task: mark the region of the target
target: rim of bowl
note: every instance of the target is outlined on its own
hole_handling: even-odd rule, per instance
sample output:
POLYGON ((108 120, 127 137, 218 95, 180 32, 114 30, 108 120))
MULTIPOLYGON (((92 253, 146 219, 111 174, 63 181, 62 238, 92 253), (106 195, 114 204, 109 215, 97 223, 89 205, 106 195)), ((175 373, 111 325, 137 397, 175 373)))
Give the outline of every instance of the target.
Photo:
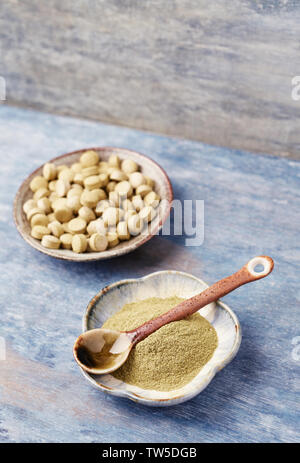
MULTIPOLYGON (((238 318, 234 311, 226 304, 219 300, 215 303, 228 312, 234 323, 236 334, 234 343, 230 352, 224 360, 210 370, 200 388, 194 387, 188 394, 184 394, 168 399, 157 399, 146 398, 130 391, 113 389, 94 380, 89 374, 79 367, 83 375, 95 387, 107 393, 118 397, 127 398, 135 402, 143 403, 144 405, 155 406, 161 406, 176 405, 191 399, 203 391, 209 384, 217 373, 230 363, 236 355, 240 347, 242 336, 241 326, 238 318)), ((175 270, 160 270, 149 274, 139 278, 125 279, 109 284, 103 288, 92 298, 88 304, 82 320, 82 332, 88 331, 87 326, 88 320, 94 306, 101 297, 115 287, 145 280, 159 274, 178 274, 196 280, 206 287, 210 286, 205 281, 193 275, 186 272, 175 270)))
POLYGON ((44 164, 41 165, 28 175, 23 181, 18 189, 14 199, 13 208, 13 216, 16 227, 21 236, 30 246, 39 251, 54 258, 64 260, 78 262, 84 262, 111 259, 130 253, 138 248, 155 236, 162 227, 169 215, 173 199, 173 190, 171 182, 164 168, 151 158, 146 155, 130 149, 110 146, 103 147, 92 147, 84 148, 63 154, 46 161, 53 162, 89 150, 94 150, 102 152, 110 150, 115 152, 132 153, 139 158, 142 158, 158 167, 163 175, 167 185, 166 192, 168 205, 163 216, 159 220, 154 228, 150 232, 145 235, 136 235, 141 238, 135 242, 130 244, 131 239, 127 243, 129 244, 121 248, 116 247, 102 252, 94 252, 78 254, 74 253, 68 255, 64 255, 58 252, 62 250, 54 250, 42 247, 39 242, 32 241, 27 232, 23 230, 22 225, 18 219, 17 212, 21 198, 21 193, 25 183, 39 171, 44 164))

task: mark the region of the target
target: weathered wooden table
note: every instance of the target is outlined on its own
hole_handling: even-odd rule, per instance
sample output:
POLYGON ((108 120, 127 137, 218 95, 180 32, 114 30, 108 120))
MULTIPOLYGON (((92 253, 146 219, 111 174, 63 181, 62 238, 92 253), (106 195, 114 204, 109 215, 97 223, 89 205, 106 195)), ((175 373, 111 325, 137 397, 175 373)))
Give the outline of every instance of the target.
POLYGON ((294 161, 213 147, 194 142, 179 140, 101 124, 1 106, 0 111, 1 193, 1 281, 0 442, 174 442, 299 441, 300 343, 299 310, 300 295, 299 284, 299 208, 300 164, 294 161), (233 362, 217 375, 208 388, 194 399, 179 406, 161 409, 144 407, 129 401, 111 397, 95 389, 84 379, 72 358, 72 343, 81 330, 81 319, 87 303, 100 288, 113 281, 123 278, 141 276, 159 269, 177 269, 190 272, 211 283, 240 267, 250 258, 261 253, 271 255, 275 261, 275 271, 266 279, 238 290, 223 299, 236 311, 242 324, 243 338, 240 350, 233 362), (172 181, 176 199, 201 199, 205 201, 205 240, 200 247, 185 247, 182 236, 156 237, 134 253, 111 261, 85 264, 58 261, 39 253, 26 244, 18 234, 12 220, 12 201, 22 179, 35 168, 56 155, 83 147, 99 145, 128 147, 149 155, 165 168, 172 181))

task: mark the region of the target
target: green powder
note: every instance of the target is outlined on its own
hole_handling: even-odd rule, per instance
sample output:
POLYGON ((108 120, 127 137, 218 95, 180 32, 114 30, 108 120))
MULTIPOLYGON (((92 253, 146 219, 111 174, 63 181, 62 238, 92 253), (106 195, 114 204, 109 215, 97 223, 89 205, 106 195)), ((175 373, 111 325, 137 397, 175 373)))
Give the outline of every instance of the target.
MULTIPOLYGON (((154 389, 160 391, 168 391, 182 387, 193 379, 212 356, 218 344, 217 334, 215 330, 205 318, 196 313, 184 319, 167 324, 136 345, 132 350, 125 364, 112 375, 127 383, 146 389, 154 389)), ((163 299, 155 297, 132 303, 126 304, 123 308, 104 323, 103 328, 115 329, 124 331, 134 329, 145 322, 158 316, 185 300, 175 296, 163 299)))

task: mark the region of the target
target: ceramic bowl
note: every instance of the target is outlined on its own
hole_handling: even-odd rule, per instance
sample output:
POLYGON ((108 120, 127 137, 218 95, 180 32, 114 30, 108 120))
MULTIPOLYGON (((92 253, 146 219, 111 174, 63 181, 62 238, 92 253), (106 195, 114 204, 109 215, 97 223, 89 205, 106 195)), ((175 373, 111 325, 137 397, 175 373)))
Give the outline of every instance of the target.
MULTIPOLYGON (((136 402, 151 406, 167 406, 179 404, 192 398, 206 388, 217 372, 226 366, 235 356, 239 348, 241 340, 241 329, 236 314, 225 304, 219 301, 208 305, 201 309, 201 313, 214 327, 218 336, 218 346, 209 362, 203 367, 195 378, 182 388, 166 392, 144 389, 126 383, 116 379, 111 375, 91 375, 81 369, 83 375, 97 388, 115 396, 128 398, 136 402)), ((120 310, 124 304, 152 297, 166 297, 175 296, 189 298, 199 293, 209 286, 206 283, 192 275, 182 272, 169 270, 156 272, 139 279, 124 280, 111 284, 100 291, 90 302, 83 318, 83 331, 101 327, 104 322, 116 312, 120 310)))
POLYGON ((29 187, 32 178, 37 175, 42 175, 42 166, 37 169, 29 175, 20 187, 15 198, 14 205, 14 218, 17 229, 26 242, 39 251, 50 256, 61 259, 75 261, 87 261, 107 259, 129 253, 145 243, 159 231, 169 214, 173 196, 172 186, 168 177, 164 170, 154 161, 148 157, 137 152, 120 148, 105 147, 101 148, 87 148, 65 154, 50 160, 57 165, 65 164, 70 165, 79 160, 81 154, 88 149, 92 149, 98 152, 101 160, 107 161, 111 154, 116 154, 121 159, 129 158, 135 160, 140 167, 141 172, 155 181, 155 191, 159 194, 162 201, 158 207, 158 215, 152 220, 151 227, 148 228, 147 232, 131 238, 129 241, 124 241, 115 247, 103 252, 92 252, 77 254, 70 250, 60 249, 56 250, 48 249, 42 246, 40 241, 33 238, 30 234, 31 229, 23 209, 23 205, 26 200, 32 197, 32 193, 29 187))

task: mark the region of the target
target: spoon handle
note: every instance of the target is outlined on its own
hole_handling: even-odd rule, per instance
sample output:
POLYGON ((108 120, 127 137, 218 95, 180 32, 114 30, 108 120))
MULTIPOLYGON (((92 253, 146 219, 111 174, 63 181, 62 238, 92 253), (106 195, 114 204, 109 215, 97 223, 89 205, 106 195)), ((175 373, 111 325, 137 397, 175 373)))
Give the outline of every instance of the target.
POLYGON ((180 303, 169 311, 145 323, 139 327, 125 333, 129 334, 133 345, 139 342, 163 326, 171 322, 180 320, 194 313, 208 304, 215 301, 243 285, 250 282, 266 277, 273 270, 274 264, 272 258, 265 256, 257 256, 252 259, 238 271, 232 275, 218 281, 197 295, 180 303), (259 265, 263 265, 263 270, 258 272, 254 269, 259 265))

